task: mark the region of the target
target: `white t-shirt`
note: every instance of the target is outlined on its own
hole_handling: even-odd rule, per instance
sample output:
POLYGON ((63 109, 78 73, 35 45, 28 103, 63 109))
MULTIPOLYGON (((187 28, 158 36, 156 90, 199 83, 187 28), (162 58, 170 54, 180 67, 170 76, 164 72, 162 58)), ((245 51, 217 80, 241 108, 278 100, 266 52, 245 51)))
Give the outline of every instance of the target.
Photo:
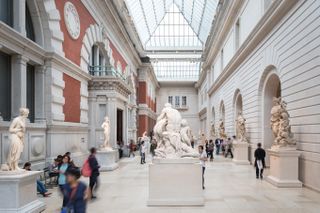
MULTIPOLYGON (((200 158, 207 158, 207 154, 204 149, 200 156, 200 158)), ((201 163, 202 167, 205 167, 205 161, 204 160, 200 160, 200 165, 201 163)))
POLYGON ((144 144, 142 145, 141 146, 141 153, 145 153, 146 152, 146 148, 144 144))

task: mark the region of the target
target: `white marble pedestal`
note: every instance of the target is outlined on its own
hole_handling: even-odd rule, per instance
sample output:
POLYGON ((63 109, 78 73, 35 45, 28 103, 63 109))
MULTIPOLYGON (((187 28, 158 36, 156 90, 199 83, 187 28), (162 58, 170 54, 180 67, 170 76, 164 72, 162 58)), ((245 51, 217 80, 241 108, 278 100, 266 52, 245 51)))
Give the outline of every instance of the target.
POLYGON ((41 172, 31 171, 14 172, 6 171, 0 171, 0 212, 3 213, 17 212, 22 213, 39 213, 45 209, 45 204, 38 199, 37 192, 36 181, 38 177, 41 172))
POLYGON ((246 142, 238 142, 233 144, 234 150, 234 156, 233 161, 235 164, 244 165, 248 165, 250 164, 248 158, 248 148, 249 144, 246 142))
POLYGON ((270 174, 267 176, 266 180, 272 184, 278 187, 285 188, 298 188, 302 187, 302 183, 298 180, 298 166, 299 164, 298 159, 301 153, 300 151, 294 150, 274 150, 270 149, 269 148, 268 153, 270 157, 270 174))
POLYGON ((147 203, 148 206, 200 206, 204 205, 204 198, 202 186, 202 167, 199 162, 199 159, 154 159, 152 164, 149 165, 149 195, 147 203))
POLYGON ((100 171, 111 171, 116 169, 119 167, 118 158, 118 152, 115 150, 98 150, 96 154, 96 157, 100 166, 100 171))

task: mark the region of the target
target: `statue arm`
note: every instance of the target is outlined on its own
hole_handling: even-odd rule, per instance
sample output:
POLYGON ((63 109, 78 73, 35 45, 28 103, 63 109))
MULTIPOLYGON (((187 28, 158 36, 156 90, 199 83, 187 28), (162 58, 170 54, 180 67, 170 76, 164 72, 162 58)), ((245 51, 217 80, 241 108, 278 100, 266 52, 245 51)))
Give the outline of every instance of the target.
POLYGON ((18 120, 14 119, 11 124, 9 128, 9 132, 11 133, 15 133, 14 134, 18 132, 17 127, 16 129, 17 121, 18 120))

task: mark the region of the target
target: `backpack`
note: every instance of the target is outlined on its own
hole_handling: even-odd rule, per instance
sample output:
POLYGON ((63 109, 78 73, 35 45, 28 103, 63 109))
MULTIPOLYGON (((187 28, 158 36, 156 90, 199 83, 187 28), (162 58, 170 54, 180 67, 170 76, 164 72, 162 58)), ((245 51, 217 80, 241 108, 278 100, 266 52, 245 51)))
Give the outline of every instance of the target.
POLYGON ((90 177, 92 173, 92 172, 89 162, 89 158, 87 158, 84 163, 82 167, 81 174, 82 172, 82 176, 86 177, 90 177))

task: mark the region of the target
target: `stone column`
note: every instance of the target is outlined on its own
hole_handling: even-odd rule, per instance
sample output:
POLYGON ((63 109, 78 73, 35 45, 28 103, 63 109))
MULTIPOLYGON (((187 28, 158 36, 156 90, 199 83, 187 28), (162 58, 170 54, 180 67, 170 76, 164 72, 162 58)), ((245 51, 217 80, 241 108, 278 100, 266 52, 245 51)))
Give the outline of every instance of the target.
POLYGON ((36 66, 35 71, 35 122, 38 123, 44 123, 46 122, 45 109, 45 73, 46 67, 44 66, 36 66))
POLYGON ((20 107, 26 107, 27 105, 27 81, 26 83, 27 75, 27 65, 28 59, 25 57, 21 55, 16 55, 12 56, 12 80, 11 78, 12 84, 12 92, 11 90, 12 97, 11 104, 12 102, 11 113, 12 118, 13 118, 19 115, 19 111, 20 107))
POLYGON ((127 145, 128 143, 128 123, 129 121, 128 116, 129 118, 128 114, 129 116, 128 109, 129 111, 128 107, 128 103, 124 103, 125 106, 123 114, 123 129, 124 133, 123 135, 124 145, 127 145))
POLYGON ((112 147, 116 147, 116 143, 117 125, 117 113, 116 102, 116 98, 108 98, 107 109, 107 114, 110 120, 110 144, 112 147))
POLYGON ((26 13, 26 0, 13 0, 13 15, 14 13, 13 20, 13 28, 19 32, 23 35, 25 36, 26 34, 26 24, 25 26, 26 19, 25 21, 26 13))

